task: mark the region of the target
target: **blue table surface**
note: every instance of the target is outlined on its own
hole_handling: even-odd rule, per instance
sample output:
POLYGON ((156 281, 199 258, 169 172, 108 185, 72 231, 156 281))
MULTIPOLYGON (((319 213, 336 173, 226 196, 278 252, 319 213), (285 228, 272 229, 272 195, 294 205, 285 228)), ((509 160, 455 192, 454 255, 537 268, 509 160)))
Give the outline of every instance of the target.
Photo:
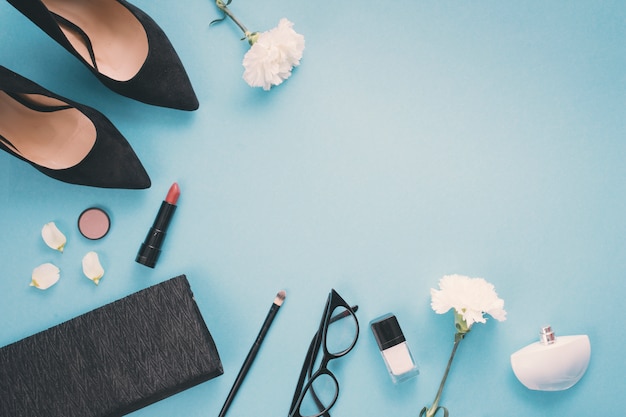
POLYGON ((232 21, 208 26, 220 14, 212 1, 139 0, 134 2, 160 24, 181 57, 200 101, 199 111, 187 112, 154 107, 117 95, 100 84, 87 69, 6 2, 0 2, 0 63, 63 96, 94 107, 110 118, 132 145, 153 180, 149 190, 112 190, 70 185, 49 178, 3 151, 0 155, 0 347, 177 275, 186 274, 224 362, 224 375, 138 411, 133 416, 216 416, 278 290, 286 289, 286 299, 228 416, 286 415, 308 343, 316 330, 329 289, 335 288, 348 302, 359 305, 360 339, 351 354, 331 365, 342 386, 332 416, 416 416, 435 396, 453 343, 453 314, 436 315, 430 306, 430 293, 443 275, 456 273, 490 280, 505 303, 509 319, 477 324, 459 348, 441 401, 453 416, 572 416, 613 415, 626 408, 623 353, 626 342, 623 301, 626 283, 626 1, 471 1, 330 2, 283 0, 234 0, 230 9, 252 30, 270 30, 285 16, 307 40, 302 63, 285 83, 267 92, 249 87, 242 79, 242 60, 248 46, 232 21), (563 392, 530 392, 513 376, 509 354, 536 340, 540 325, 551 324, 558 335, 588 334, 593 352, 588 372, 576 386, 563 392), (388 312, 395 312, 421 370, 418 378, 393 386, 368 327, 369 320, 388 312), (151 270, 134 262, 134 256, 172 182, 179 182, 182 195, 157 267, 151 270), (81 237, 75 223, 82 210, 94 205, 106 208, 112 219, 111 233, 98 242, 81 237), (51 261, 61 268, 61 281, 45 292, 28 286, 33 267, 51 261), (81 274, 81 258, 90 250, 98 251, 106 272, 97 288, 81 274), (46 247, 40 236, 41 226, 53 220, 69 239, 63 255, 46 247))

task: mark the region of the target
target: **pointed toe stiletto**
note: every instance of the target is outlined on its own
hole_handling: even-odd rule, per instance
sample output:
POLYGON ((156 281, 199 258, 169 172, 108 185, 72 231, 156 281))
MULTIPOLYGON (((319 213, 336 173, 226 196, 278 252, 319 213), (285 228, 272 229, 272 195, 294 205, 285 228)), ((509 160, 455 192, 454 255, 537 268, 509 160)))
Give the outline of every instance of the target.
POLYGON ((7 0, 12 5, 89 68, 96 77, 106 86, 117 93, 148 104, 190 111, 198 109, 199 104, 187 74, 176 52, 162 29, 144 12, 135 6, 123 0, 7 0))
POLYGON ((47 176, 68 183, 106 188, 143 189, 150 187, 151 181, 143 166, 128 142, 107 118, 95 109, 72 101, 55 94, 0 65, 0 149, 28 163, 47 176))

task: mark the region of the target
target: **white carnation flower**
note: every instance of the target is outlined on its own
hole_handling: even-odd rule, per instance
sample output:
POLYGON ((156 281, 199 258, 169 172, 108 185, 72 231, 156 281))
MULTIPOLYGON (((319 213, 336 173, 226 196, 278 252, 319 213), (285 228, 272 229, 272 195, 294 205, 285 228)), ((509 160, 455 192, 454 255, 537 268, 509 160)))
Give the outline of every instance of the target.
POLYGON ((439 314, 443 314, 453 308, 465 321, 469 329, 476 322, 484 323, 487 321, 483 314, 488 314, 497 320, 502 321, 506 319, 506 312, 504 309, 504 301, 499 298, 495 290, 494 286, 482 278, 470 278, 466 276, 458 275, 448 275, 441 278, 439 284, 440 290, 431 289, 431 305, 434 311, 439 314))
POLYGON ((284 18, 279 23, 277 27, 257 35, 249 51, 245 55, 243 61, 244 70, 243 78, 251 87, 262 87, 267 91, 274 85, 278 85, 290 77, 293 67, 298 66, 302 57, 305 45, 304 36, 294 31, 292 22, 284 18))
POLYGON ((441 396, 454 358, 459 344, 470 331, 473 324, 477 322, 486 323, 485 313, 500 321, 506 320, 506 312, 504 308, 504 301, 497 296, 494 286, 482 278, 471 278, 456 274, 443 276, 439 283, 440 290, 431 289, 431 306, 436 313, 443 314, 453 308, 454 312, 455 334, 454 343, 449 360, 434 401, 431 405, 423 408, 419 413, 419 417, 433 417, 442 409, 446 417, 449 413, 447 408, 440 404, 441 396))
POLYGON ((222 21, 228 16, 242 31, 251 47, 245 55, 243 61, 244 71, 243 78, 251 87, 261 87, 267 91, 274 85, 278 85, 291 76, 293 67, 298 66, 302 57, 305 45, 304 36, 295 32, 293 28, 293 23, 284 18, 280 19, 278 26, 268 31, 262 33, 249 31, 234 15, 228 7, 232 0, 216 0, 216 5, 224 14, 224 18, 215 20, 211 23, 222 21))

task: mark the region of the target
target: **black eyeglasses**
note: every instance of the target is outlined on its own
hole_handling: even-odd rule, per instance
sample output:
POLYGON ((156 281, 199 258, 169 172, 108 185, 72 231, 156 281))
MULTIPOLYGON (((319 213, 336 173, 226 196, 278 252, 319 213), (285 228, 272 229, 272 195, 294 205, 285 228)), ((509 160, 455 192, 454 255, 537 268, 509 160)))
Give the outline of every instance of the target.
POLYGON ((357 342, 359 331, 358 321, 355 314, 358 306, 351 307, 333 288, 329 294, 319 328, 311 342, 308 350, 289 411, 289 417, 331 417, 328 413, 337 400, 339 393, 339 384, 337 379, 327 366, 331 360, 341 358, 351 351, 357 342), (320 358, 320 347, 323 353, 320 358))

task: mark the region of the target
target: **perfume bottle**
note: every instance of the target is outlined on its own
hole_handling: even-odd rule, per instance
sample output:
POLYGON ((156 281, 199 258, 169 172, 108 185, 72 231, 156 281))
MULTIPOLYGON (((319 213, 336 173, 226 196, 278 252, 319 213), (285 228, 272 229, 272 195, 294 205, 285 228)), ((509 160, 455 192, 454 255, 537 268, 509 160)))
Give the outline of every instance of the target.
POLYGON ((390 313, 374 319, 370 322, 370 326, 377 343, 386 366, 391 378, 394 383, 398 383, 406 380, 419 374, 419 369, 414 360, 408 346, 406 340, 395 315, 390 313))
POLYGON ((520 382, 531 390, 550 391, 558 391, 570 388, 580 380, 586 371, 590 360, 591 348, 588 335, 561 336, 557 338, 549 325, 541 328, 539 341, 529 345, 513 353, 510 358, 513 371, 520 382))

